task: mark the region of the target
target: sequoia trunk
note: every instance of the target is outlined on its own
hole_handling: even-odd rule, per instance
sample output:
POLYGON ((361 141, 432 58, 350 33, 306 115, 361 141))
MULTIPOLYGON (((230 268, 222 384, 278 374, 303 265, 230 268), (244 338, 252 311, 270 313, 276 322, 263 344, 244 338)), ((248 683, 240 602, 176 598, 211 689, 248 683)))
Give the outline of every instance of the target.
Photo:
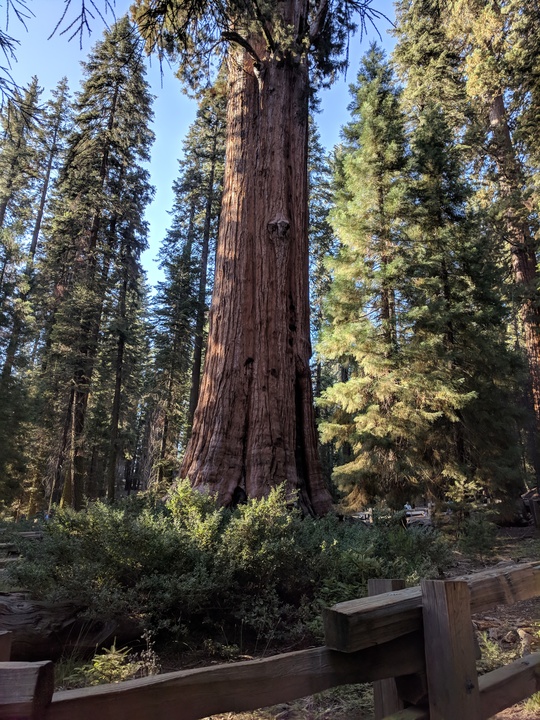
POLYGON ((506 228, 507 239, 510 245, 514 280, 521 296, 520 317, 522 324, 529 374, 530 392, 534 412, 535 426, 534 446, 532 454, 534 463, 537 486, 540 487, 540 311, 538 303, 538 276, 535 241, 531 233, 528 221, 529 213, 522 194, 523 174, 514 146, 507 118, 503 95, 498 95, 493 98, 490 110, 490 124, 493 131, 495 155, 499 171, 499 187, 502 200, 507 204, 503 215, 506 228))
POLYGON ((331 498, 323 483, 318 456, 309 363, 311 350, 309 333, 307 164, 308 110, 308 70, 305 58, 292 53, 268 55, 256 64, 249 52, 232 47, 229 56, 229 93, 224 191, 216 261, 215 284, 210 316, 209 339, 201 390, 192 433, 181 472, 197 488, 217 494, 219 501, 227 506, 245 497, 265 497, 274 486, 284 483, 292 499, 297 490, 302 512, 321 515, 330 509, 331 498))

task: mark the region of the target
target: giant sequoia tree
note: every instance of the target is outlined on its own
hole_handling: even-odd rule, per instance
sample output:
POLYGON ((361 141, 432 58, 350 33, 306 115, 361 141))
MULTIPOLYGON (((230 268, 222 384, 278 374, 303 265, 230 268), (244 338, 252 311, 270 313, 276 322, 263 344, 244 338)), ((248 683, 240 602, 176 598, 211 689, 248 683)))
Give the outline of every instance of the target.
POLYGON ((307 211, 307 151, 310 68, 325 77, 344 64, 340 57, 356 16, 362 24, 377 12, 369 8, 370 0, 323 0, 313 5, 307 0, 286 0, 282 2, 199 1, 193 2, 138 0, 133 11, 149 48, 179 56, 185 76, 194 82, 207 52, 226 42, 229 91, 224 189, 207 354, 198 405, 182 471, 197 488, 217 493, 222 504, 230 504, 237 497, 266 495, 275 484, 285 483, 289 492, 299 491, 299 503, 306 513, 324 513, 330 508, 330 496, 322 480, 318 457, 309 363, 311 352, 309 330, 307 211))

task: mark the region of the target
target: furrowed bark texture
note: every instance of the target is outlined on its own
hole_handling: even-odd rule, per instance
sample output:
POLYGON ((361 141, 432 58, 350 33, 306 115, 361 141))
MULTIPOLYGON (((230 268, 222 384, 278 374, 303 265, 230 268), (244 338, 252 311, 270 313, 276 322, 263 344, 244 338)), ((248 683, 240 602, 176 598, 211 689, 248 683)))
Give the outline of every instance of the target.
MULTIPOLYGON (((288 492, 299 491, 299 500, 304 513, 323 514, 331 508, 330 496, 323 483, 318 457, 309 362, 311 351, 309 333, 307 210, 307 169, 308 72, 305 60, 293 54, 263 57, 257 71, 250 53, 232 46, 229 56, 229 94, 224 192, 216 261, 215 287, 210 315, 209 341, 199 401, 181 475, 199 489, 217 494, 220 502, 226 506, 243 497, 265 497, 274 486, 284 482, 288 492)), ((291 24, 301 22, 292 16, 291 24)))

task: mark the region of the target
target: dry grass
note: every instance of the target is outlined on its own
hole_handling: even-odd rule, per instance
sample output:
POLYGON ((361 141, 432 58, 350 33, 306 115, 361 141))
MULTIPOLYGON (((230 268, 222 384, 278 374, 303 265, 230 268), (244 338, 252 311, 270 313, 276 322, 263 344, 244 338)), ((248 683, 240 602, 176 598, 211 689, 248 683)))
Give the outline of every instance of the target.
POLYGON ((373 717, 373 694, 371 685, 350 685, 332 689, 322 693, 290 703, 282 704, 248 713, 229 713, 211 716, 211 720, 366 720, 373 717))

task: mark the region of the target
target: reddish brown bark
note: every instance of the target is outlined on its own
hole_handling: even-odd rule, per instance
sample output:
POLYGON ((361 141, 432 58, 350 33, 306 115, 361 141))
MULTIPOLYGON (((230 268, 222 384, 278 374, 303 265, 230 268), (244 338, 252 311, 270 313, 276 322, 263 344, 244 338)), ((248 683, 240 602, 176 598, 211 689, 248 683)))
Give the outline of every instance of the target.
POLYGON ((507 239, 510 245, 511 257, 514 279, 521 295, 520 316, 522 324, 529 374, 531 396, 535 419, 535 438, 533 456, 537 484, 540 484, 540 454, 539 450, 540 434, 540 310, 538 294, 538 275, 536 257, 536 244, 531 232, 528 220, 531 211, 526 207, 522 191, 523 183, 522 170, 514 148, 502 94, 493 97, 490 110, 490 123, 493 131, 494 147, 499 173, 499 185, 501 197, 506 206, 503 215, 506 227, 507 239))
MULTIPOLYGON (((181 472, 197 488, 217 494, 221 503, 227 505, 245 493, 248 497, 261 497, 282 482, 292 497, 297 490, 300 505, 305 513, 322 514, 330 509, 331 498, 323 482, 318 456, 309 364, 310 353, 308 285, 307 132, 308 108, 308 72, 305 58, 291 54, 262 57, 265 50, 252 43, 262 60, 257 70, 249 52, 232 47, 229 57, 229 94, 224 192, 217 252, 214 294, 210 314, 209 339, 201 390, 192 433, 181 472)), ((297 17, 287 18, 294 25, 302 21, 297 17)))

